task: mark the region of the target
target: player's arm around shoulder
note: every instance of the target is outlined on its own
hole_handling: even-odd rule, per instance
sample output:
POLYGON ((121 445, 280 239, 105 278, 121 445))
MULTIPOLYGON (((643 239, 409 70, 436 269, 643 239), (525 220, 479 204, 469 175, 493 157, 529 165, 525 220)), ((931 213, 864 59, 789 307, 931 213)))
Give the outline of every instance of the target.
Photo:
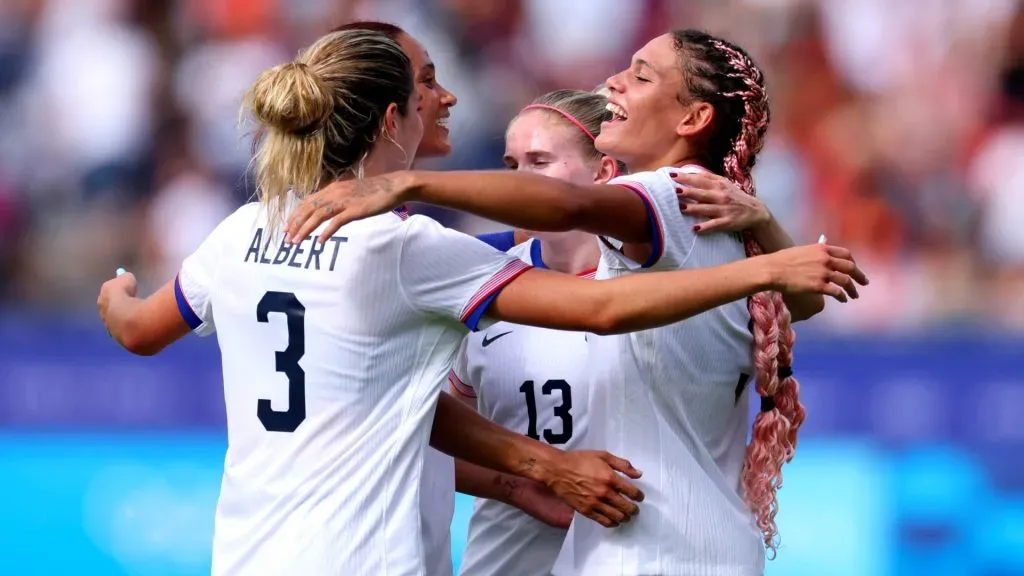
POLYGON ((842 302, 858 297, 857 284, 867 285, 868 279, 856 265, 850 252, 844 248, 824 245, 808 245, 710 267, 634 274, 597 281, 583 279, 546 270, 530 269, 510 282, 496 297, 486 313, 494 319, 561 330, 614 334, 654 328, 681 321, 716 307, 767 290, 773 290, 788 294, 812 293, 829 295, 842 302))

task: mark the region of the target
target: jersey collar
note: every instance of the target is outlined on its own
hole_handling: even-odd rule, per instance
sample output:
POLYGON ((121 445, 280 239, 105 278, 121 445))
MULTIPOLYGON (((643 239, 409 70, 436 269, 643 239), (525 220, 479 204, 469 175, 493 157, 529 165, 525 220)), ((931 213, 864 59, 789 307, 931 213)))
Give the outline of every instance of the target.
POLYGON ((543 262, 542 253, 542 248, 541 243, 538 239, 534 238, 530 247, 530 255, 531 263, 534 267, 542 269, 548 269, 548 266, 543 262))
MULTIPOLYGON (((531 263, 535 268, 544 269, 548 269, 548 266, 544 262, 542 256, 542 247, 541 243, 538 239, 534 238, 530 247, 530 257, 531 263)), ((594 269, 585 271, 578 274, 576 276, 587 278, 593 278, 596 272, 596 268, 594 269)))

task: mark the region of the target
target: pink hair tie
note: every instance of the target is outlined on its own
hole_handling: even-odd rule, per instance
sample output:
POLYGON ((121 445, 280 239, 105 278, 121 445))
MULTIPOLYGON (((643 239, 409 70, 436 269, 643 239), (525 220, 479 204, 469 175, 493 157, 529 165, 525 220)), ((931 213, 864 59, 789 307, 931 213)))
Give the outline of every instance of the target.
POLYGON ((588 136, 592 141, 596 141, 596 137, 578 120, 573 116, 564 111, 552 106, 541 104, 532 104, 525 107, 522 111, 534 109, 541 109, 551 111, 557 113, 576 126, 588 136))

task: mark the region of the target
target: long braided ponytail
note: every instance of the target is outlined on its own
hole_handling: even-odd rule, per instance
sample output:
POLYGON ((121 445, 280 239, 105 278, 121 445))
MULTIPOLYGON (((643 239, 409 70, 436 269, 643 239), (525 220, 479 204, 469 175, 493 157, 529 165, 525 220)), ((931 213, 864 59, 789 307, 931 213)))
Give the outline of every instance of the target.
MULTIPOLYGON (((778 532, 775 519, 778 509, 776 494, 782 483, 782 465, 793 458, 799 429, 805 417, 805 411, 799 400, 799 386, 791 371, 795 338, 789 312, 778 292, 763 292, 750 297, 749 305, 754 343, 754 363, 757 371, 756 390, 761 398, 761 410, 754 420, 752 438, 747 448, 742 480, 745 498, 754 515, 770 558, 774 558, 777 548, 778 532)), ((729 42, 695 30, 673 31, 675 47, 681 58, 687 90, 692 97, 711 103, 715 108, 716 130, 709 140, 706 154, 713 170, 728 177, 749 194, 756 195, 751 172, 763 143, 770 119, 769 104, 762 72, 742 49, 729 42)), ((743 237, 747 256, 761 255, 764 251, 748 230, 743 237)))

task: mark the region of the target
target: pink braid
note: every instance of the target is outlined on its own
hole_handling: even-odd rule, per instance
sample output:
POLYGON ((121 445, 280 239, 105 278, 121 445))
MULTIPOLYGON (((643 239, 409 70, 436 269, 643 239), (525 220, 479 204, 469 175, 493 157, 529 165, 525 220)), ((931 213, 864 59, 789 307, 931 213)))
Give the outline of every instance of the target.
MULTIPOLYGON (((742 481, 746 500, 755 516, 755 522, 762 533, 769 558, 774 558, 777 551, 778 528, 774 519, 778 511, 777 491, 782 485, 782 465, 792 459, 795 451, 798 430, 804 419, 805 411, 799 400, 799 385, 788 369, 792 366, 795 335, 791 327, 791 317, 779 292, 758 293, 749 300, 754 340, 754 362, 757 373, 756 390, 761 397, 774 399, 775 408, 759 412, 754 421, 751 442, 747 449, 742 481), (784 370, 784 378, 779 378, 780 370, 784 370)), ((749 194, 755 195, 751 171, 767 130, 769 119, 768 99, 764 89, 763 74, 746 55, 723 42, 712 42, 725 55, 734 72, 727 76, 741 81, 746 89, 721 95, 727 98, 742 98, 745 110, 739 134, 723 161, 724 173, 749 194)), ((748 230, 743 236, 748 257, 760 254, 764 251, 748 230)))

